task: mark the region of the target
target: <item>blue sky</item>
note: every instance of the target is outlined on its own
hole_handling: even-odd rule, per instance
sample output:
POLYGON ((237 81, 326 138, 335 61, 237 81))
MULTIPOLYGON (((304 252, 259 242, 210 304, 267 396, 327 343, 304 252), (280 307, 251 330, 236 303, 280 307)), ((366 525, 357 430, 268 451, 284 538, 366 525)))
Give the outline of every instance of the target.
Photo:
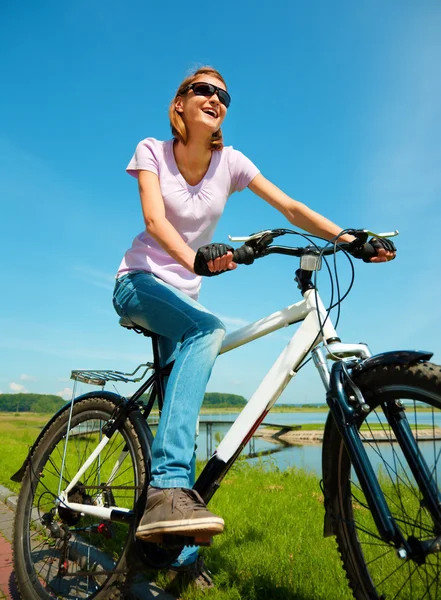
MULTIPOLYGON (((124 172, 138 141, 148 136, 169 139, 167 106, 181 80, 195 67, 210 63, 223 73, 233 100, 223 129, 225 141, 250 157, 267 177, 286 192, 345 227, 365 227, 380 231, 400 229, 398 259, 389 265, 356 264, 355 290, 343 304, 339 332, 344 341, 367 341, 374 352, 399 348, 421 348, 433 351, 438 363, 441 359, 441 289, 438 242, 441 228, 441 6, 438 1, 305 2, 281 1, 259 5, 249 2, 202 3, 94 2, 5 2, 0 9, 0 70, 2 78, 0 148, 2 291, 0 298, 0 392, 21 391, 70 395, 70 369, 81 368, 130 370, 151 356, 147 341, 119 327, 111 302, 114 274, 126 249, 143 225, 135 181, 124 172)), ((273 256, 230 274, 204 281, 200 302, 224 319, 230 331, 300 299, 292 278, 297 265, 293 259, 273 256)), ((250 395, 289 338, 287 329, 219 358, 207 390, 250 395)), ((283 217, 247 190, 231 197, 215 236, 217 241, 267 228, 287 226, 283 217)), ((321 402, 324 398, 318 376, 307 366, 281 398, 285 402, 321 402)), ((328 295, 325 271, 319 278, 320 293, 328 295)), ((341 262, 342 282, 348 281, 348 268, 341 262)))

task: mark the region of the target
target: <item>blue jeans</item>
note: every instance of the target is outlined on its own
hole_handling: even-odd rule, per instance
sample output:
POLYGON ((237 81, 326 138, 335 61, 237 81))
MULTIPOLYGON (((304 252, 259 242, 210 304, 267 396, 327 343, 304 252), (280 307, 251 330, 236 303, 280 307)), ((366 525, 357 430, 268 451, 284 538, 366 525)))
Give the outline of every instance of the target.
POLYGON ((127 317, 134 323, 159 335, 160 362, 163 366, 174 359, 174 365, 167 382, 162 413, 152 448, 151 485, 160 488, 192 488, 194 481, 194 455, 196 426, 206 387, 225 334, 225 327, 220 320, 191 298, 150 273, 133 271, 117 279, 113 300, 115 309, 119 315, 127 317))

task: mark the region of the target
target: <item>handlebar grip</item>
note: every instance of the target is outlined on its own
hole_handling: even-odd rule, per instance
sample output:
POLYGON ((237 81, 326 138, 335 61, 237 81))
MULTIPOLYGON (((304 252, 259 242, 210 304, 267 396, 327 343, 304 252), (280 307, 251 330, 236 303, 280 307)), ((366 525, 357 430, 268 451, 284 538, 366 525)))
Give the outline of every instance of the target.
POLYGON ((233 261, 239 264, 249 265, 253 263, 255 258, 254 251, 252 247, 246 244, 245 244, 234 250, 233 255, 233 261))

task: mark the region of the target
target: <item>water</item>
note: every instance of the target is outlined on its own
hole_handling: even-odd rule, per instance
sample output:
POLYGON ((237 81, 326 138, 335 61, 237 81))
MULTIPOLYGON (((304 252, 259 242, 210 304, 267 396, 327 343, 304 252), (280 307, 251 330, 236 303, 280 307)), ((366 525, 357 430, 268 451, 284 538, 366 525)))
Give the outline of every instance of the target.
MULTIPOLYGON (((247 455, 252 448, 255 452, 267 453, 263 459, 270 465, 275 466, 282 470, 291 467, 295 467, 321 475, 321 462, 322 444, 311 444, 295 446, 284 446, 279 443, 273 443, 257 437, 253 439, 254 449, 248 444, 244 451, 247 455)), ((265 418, 264 423, 278 425, 300 425, 316 423, 321 424, 326 422, 328 412, 322 411, 318 412, 308 411, 306 412, 278 413, 271 413, 265 418)), ((232 425, 221 423, 223 421, 234 421, 239 413, 226 413, 224 414, 209 414, 200 416, 202 420, 218 421, 218 425, 214 424, 212 433, 213 443, 212 449, 214 450, 232 425)), ((206 426, 201 422, 199 435, 197 439, 197 457, 201 460, 207 460, 207 439, 206 426)), ((435 448, 433 442, 425 442, 420 444, 423 454, 428 453, 428 464, 433 464, 434 454, 439 452, 441 448, 441 442, 436 442, 435 448)), ((432 426, 432 412, 418 412, 417 417, 418 424, 432 426)), ((383 444, 381 449, 383 454, 388 460, 393 461, 392 450, 383 444)), ((376 454, 367 447, 369 457, 375 468, 380 462, 376 454)), ((435 414, 435 425, 441 427, 441 414, 435 414)), ((414 422, 414 411, 407 410, 409 422, 414 422)), ((250 464, 257 463, 261 458, 249 459, 250 464)), ((384 421, 384 414, 379 414, 380 420, 384 421)))

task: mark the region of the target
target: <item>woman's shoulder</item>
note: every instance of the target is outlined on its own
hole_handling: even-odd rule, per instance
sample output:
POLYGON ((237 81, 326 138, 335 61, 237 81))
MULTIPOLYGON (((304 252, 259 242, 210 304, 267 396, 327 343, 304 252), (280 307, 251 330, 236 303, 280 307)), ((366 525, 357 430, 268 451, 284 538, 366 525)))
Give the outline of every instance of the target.
POLYGON ((151 137, 147 137, 138 142, 135 153, 138 156, 153 156, 157 160, 161 161, 165 160, 168 152, 170 144, 170 140, 165 141, 161 140, 151 137))
POLYGON ((224 146, 222 150, 222 154, 224 159, 225 159, 229 166, 234 165, 239 165, 249 160, 247 156, 242 152, 232 146, 224 146))
POLYGON ((127 172, 134 177, 138 177, 138 170, 148 170, 154 172, 159 176, 161 169, 166 161, 167 147, 167 142, 151 137, 143 139, 138 143, 134 154, 126 169, 127 172))
POLYGON ((251 160, 240 151, 231 146, 224 146, 223 151, 224 159, 228 167, 232 182, 232 191, 240 191, 246 187, 259 172, 259 170, 251 160))
POLYGON ((146 147, 158 149, 162 149, 167 143, 166 141, 155 139, 157 138, 151 137, 147 137, 138 142, 137 148, 138 147, 146 147))

